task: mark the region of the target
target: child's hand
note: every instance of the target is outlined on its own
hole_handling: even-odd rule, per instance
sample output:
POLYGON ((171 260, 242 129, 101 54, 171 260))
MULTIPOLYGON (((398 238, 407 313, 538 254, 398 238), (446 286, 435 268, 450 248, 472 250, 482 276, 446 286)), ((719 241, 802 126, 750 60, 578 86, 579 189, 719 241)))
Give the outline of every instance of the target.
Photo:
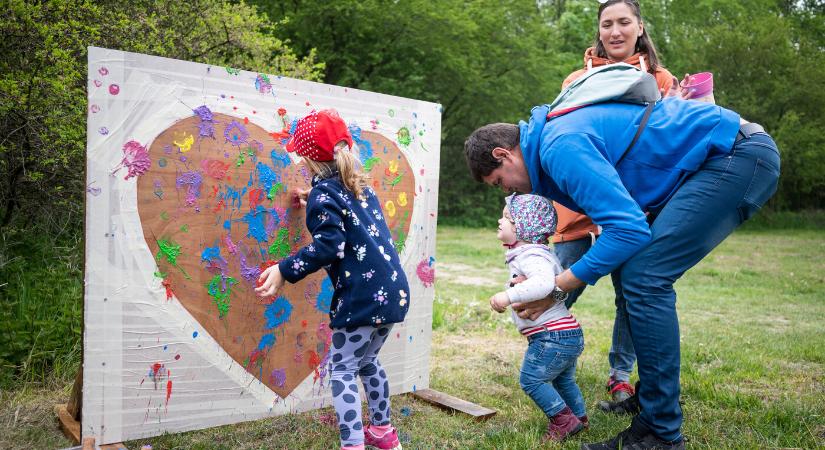
POLYGON ((270 297, 275 295, 283 286, 285 281, 280 272, 279 267, 276 263, 275 265, 269 267, 262 272, 258 279, 259 286, 255 288, 255 291, 258 296, 265 297, 270 297))
POLYGON ((511 303, 509 297, 506 292, 502 291, 502 292, 497 293, 490 298, 490 305, 492 309, 499 313, 503 313, 510 304, 511 303))
POLYGON ((306 207, 307 203, 307 198, 312 189, 297 189, 294 194, 294 203, 297 203, 296 209, 302 207, 306 207))

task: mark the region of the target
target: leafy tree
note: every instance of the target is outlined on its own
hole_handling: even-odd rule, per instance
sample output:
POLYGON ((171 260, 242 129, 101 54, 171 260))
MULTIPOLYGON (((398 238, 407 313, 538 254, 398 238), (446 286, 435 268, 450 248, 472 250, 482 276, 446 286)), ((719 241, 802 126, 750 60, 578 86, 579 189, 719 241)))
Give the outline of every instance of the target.
POLYGON ((272 2, 260 0, 257 5, 277 23, 276 34, 288 42, 298 54, 306 54, 313 49, 326 64, 324 82, 437 102, 443 104, 441 166, 439 196, 439 219, 476 225, 493 223, 501 207, 500 194, 480 187, 469 175, 463 155, 463 142, 472 130, 484 123, 498 121, 514 121, 525 117, 531 106, 552 100, 558 93, 561 80, 581 57, 556 52, 555 33, 545 24, 551 14, 533 1, 520 0, 468 2, 411 0, 402 2, 382 0, 343 0, 329 4, 314 1, 272 2))
POLYGON ((144 0, 129 2, 107 2, 55 0, 42 1, 9 0, 0 19, 0 51, 4 56, 0 61, 0 215, 0 228, 35 221, 53 234, 67 227, 77 232, 81 227, 84 184, 87 46, 93 45, 221 65, 243 67, 317 81, 323 65, 318 63, 312 50, 300 59, 271 33, 271 25, 250 6, 218 0, 197 0, 186 2, 160 2, 144 0))

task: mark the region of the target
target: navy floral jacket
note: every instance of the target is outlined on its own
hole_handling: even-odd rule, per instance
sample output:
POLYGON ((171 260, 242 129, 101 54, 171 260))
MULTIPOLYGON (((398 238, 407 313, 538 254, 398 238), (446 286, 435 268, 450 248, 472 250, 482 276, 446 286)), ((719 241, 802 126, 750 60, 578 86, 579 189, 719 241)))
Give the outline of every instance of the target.
POLYGON ((345 188, 338 176, 323 179, 315 177, 312 182, 312 189, 307 199, 306 224, 314 241, 279 263, 279 268, 285 280, 295 283, 322 268, 326 269, 334 288, 330 311, 331 328, 395 323, 403 321, 409 308, 410 296, 409 285, 380 206, 379 201, 372 189, 366 188, 360 198, 345 188))

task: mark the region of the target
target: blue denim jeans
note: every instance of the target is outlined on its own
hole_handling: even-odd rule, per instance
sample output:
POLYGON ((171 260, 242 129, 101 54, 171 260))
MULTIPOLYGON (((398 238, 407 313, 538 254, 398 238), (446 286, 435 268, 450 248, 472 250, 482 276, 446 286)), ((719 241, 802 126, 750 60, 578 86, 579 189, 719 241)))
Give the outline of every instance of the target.
POLYGON ((651 226, 652 240, 619 268, 617 277, 625 303, 633 343, 637 358, 640 387, 637 393, 642 411, 634 420, 663 440, 676 441, 681 439, 682 412, 679 405, 680 385, 680 352, 679 331, 674 284, 685 272, 699 262, 740 225, 757 211, 776 191, 780 167, 779 153, 773 140, 767 134, 755 134, 734 144, 731 155, 706 161, 697 172, 690 175, 660 212, 651 226))
MULTIPOLYGON (((585 253, 589 250, 592 245, 592 239, 589 237, 570 241, 555 243, 553 245, 554 252, 560 262, 562 269, 566 270, 581 259, 585 253)), ((568 298, 566 299, 565 304, 568 309, 574 304, 585 288, 584 286, 569 292, 568 298)))
POLYGON ((575 415, 580 417, 586 414, 584 400, 580 390, 575 381, 576 364, 578 356, 584 351, 584 340, 581 328, 571 330, 547 331, 528 336, 528 347, 526 351, 520 375, 520 385, 525 392, 549 418, 559 413, 565 406, 569 406, 575 415))
MULTIPOLYGON (((614 275, 614 281, 616 312, 613 327, 612 342, 608 357, 610 367, 609 376, 620 381, 629 381, 636 358, 630 334, 624 299, 621 293, 621 286, 614 275)), ((559 259, 563 269, 567 269, 581 259, 592 245, 592 238, 586 238, 554 244, 554 252, 559 259)), ((574 304, 585 288, 581 287, 571 291, 565 303, 568 309, 574 304)))

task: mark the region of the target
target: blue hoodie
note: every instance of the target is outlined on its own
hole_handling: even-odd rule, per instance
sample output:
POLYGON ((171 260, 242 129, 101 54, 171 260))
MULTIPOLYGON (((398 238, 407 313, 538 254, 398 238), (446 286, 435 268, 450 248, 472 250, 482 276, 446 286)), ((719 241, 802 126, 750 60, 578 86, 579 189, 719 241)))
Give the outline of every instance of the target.
POLYGON ((706 160, 726 156, 730 153, 739 127, 739 114, 708 103, 669 98, 657 103, 639 139, 617 168, 616 163, 634 136, 645 110, 645 106, 623 103, 603 103, 585 107, 547 121, 548 105, 534 107, 529 123, 520 122, 520 146, 532 185, 533 193, 550 198, 573 210, 583 212, 603 228, 602 235, 580 261, 571 267, 572 274, 589 284, 593 284, 601 277, 611 272, 639 251, 650 239, 650 232, 644 212, 658 213, 687 177, 698 170, 706 160))

